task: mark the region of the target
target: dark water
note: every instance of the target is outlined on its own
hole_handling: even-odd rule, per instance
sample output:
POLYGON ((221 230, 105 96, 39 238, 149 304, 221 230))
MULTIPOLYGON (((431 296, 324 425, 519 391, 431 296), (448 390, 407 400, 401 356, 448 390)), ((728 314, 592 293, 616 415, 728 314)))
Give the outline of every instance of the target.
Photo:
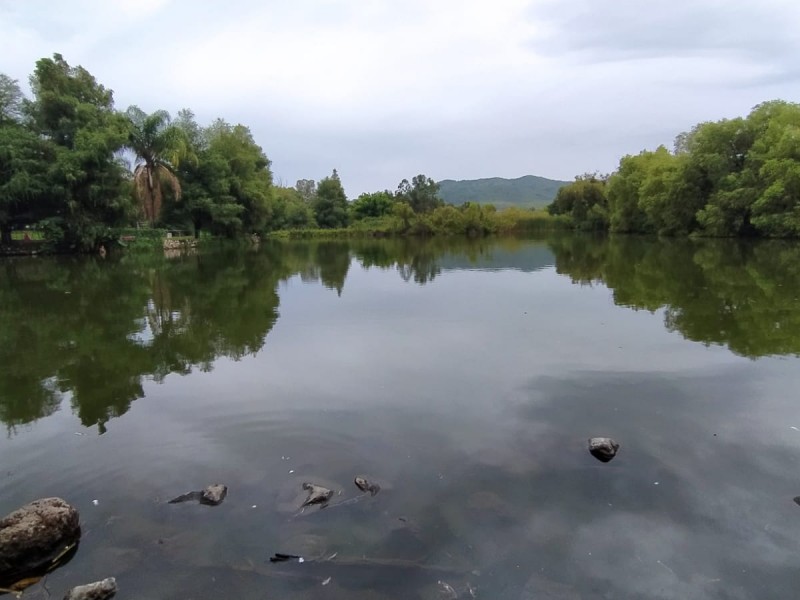
POLYGON ((564 236, 543 240, 322 243, 264 246, 257 251, 210 250, 194 256, 8 260, 0 265, 0 418, 7 432, 0 440, 0 516, 37 497, 61 496, 80 509, 84 538, 74 559, 25 593, 28 598, 60 597, 72 585, 116 575, 123 598, 267 598, 430 599, 453 598, 522 599, 751 599, 797 597, 800 536, 800 426, 800 244, 771 242, 614 240, 564 236), (220 507, 166 503, 167 499, 218 481, 230 487, 220 507), (297 513, 305 480, 336 490, 331 507, 297 513), (623 444, 617 459, 604 465, 587 454, 586 438, 610 434, 623 444), (377 497, 357 497, 353 476, 366 475, 383 485, 377 497), (333 561, 272 565, 266 560, 277 551, 333 561))

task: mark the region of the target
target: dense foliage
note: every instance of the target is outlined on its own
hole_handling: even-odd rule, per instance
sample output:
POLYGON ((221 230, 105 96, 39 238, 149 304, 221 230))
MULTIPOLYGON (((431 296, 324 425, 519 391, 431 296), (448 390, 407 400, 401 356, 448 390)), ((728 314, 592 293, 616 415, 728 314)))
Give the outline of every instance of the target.
POLYGON ((76 249, 91 247, 109 236, 109 227, 124 222, 130 213, 130 174, 117 156, 127 140, 129 123, 124 116, 114 110, 112 92, 101 85, 82 67, 72 67, 57 53, 53 58, 38 61, 30 82, 34 97, 31 101, 23 98, 17 82, 6 77, 2 79, 0 134, 0 227, 4 244, 9 241, 11 228, 38 221, 53 243, 76 249))
POLYGON ((664 147, 621 158, 618 170, 606 179, 584 176, 560 190, 549 210, 552 214, 569 214, 578 229, 609 229, 615 232, 653 233, 669 235, 800 237, 800 104, 772 101, 756 106, 747 117, 702 123, 677 137, 673 153, 664 147))
POLYGON ((269 159, 255 142, 248 128, 218 119, 206 127, 199 126, 190 110, 181 110, 174 121, 164 109, 149 113, 133 105, 123 112, 115 109, 112 92, 99 84, 85 68, 70 66, 60 54, 39 60, 31 79, 32 99, 25 99, 17 81, 0 74, 0 228, 3 244, 10 244, 12 230, 32 228, 43 233, 52 249, 85 251, 116 240, 122 227, 140 225, 182 230, 197 235, 202 231, 230 237, 265 232, 277 226, 313 226, 309 203, 273 190, 269 159), (134 165, 127 164, 126 157, 134 158, 134 165))

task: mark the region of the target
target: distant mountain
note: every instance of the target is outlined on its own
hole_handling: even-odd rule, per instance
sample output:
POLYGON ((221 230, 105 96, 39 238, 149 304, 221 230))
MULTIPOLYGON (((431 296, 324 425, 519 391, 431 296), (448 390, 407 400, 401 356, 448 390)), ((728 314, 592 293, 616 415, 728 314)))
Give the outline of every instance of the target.
POLYGON ((438 182, 440 187, 439 195, 446 203, 459 205, 469 201, 484 204, 491 203, 500 208, 511 206, 528 207, 544 207, 554 199, 559 188, 571 182, 548 179, 538 176, 528 175, 516 179, 494 178, 488 178, 472 180, 443 180, 438 182))

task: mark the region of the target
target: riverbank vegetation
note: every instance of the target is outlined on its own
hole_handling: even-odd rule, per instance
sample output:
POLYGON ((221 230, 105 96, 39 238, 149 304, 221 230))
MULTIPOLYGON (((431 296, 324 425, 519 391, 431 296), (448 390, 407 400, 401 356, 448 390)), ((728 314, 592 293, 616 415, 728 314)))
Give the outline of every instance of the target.
POLYGON ((349 201, 336 170, 319 181, 303 178, 293 187, 274 185, 271 162, 247 126, 219 119, 201 126, 190 109, 182 109, 173 117, 163 109, 149 113, 134 105, 122 111, 115 106, 113 94, 81 66, 70 66, 60 54, 39 60, 30 79, 32 98, 26 98, 17 81, 0 73, 0 241, 3 250, 28 244, 49 251, 89 251, 112 245, 136 246, 136 238, 150 240, 171 231, 183 236, 246 239, 257 237, 344 237, 414 235, 483 235, 495 233, 526 233, 563 228, 676 235, 797 237, 800 233, 800 105, 775 100, 758 106, 747 117, 700 124, 678 137, 673 152, 664 147, 621 158, 618 170, 608 176, 584 175, 560 189, 546 211, 465 202, 459 206, 443 203, 437 182, 422 174, 401 181, 395 189, 365 193, 349 201))
POLYGON ((190 109, 180 110, 174 118, 164 109, 149 113, 134 105, 120 111, 114 104, 113 92, 102 85, 82 66, 72 67, 60 54, 39 60, 30 79, 32 98, 25 98, 17 81, 0 74, 0 231, 4 248, 27 245, 50 251, 89 251, 105 246, 152 247, 154 239, 171 231, 183 235, 249 239, 279 232, 288 237, 321 237, 448 234, 477 236, 495 232, 521 232, 568 226, 568 220, 540 211, 513 209, 498 211, 491 206, 466 203, 460 207, 443 204, 437 183, 423 174, 401 181, 395 191, 368 192, 349 202, 336 169, 319 181, 304 178, 293 187, 275 186, 268 157, 255 141, 248 127, 218 119, 207 125, 199 125, 190 109))
POLYGON ((548 210, 551 214, 568 216, 577 229, 669 235, 692 234, 715 237, 754 236, 785 238, 800 236, 800 104, 772 100, 756 106, 747 117, 702 123, 677 137, 672 152, 662 145, 657 149, 623 157, 617 170, 609 176, 590 174, 577 177, 573 183, 561 188, 548 210))

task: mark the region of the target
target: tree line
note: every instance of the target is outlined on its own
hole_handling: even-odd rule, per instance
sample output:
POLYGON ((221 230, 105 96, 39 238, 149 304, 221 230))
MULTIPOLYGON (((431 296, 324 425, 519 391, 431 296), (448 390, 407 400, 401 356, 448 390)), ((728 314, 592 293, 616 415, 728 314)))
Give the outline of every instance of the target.
POLYGON ((668 235, 693 234, 718 237, 755 236, 783 238, 800 236, 800 104, 776 100, 757 105, 746 117, 701 123, 676 137, 672 152, 664 146, 621 158, 617 171, 609 175, 588 174, 576 177, 574 182, 560 189, 548 210, 552 215, 568 216, 577 229, 668 235))
POLYGON ((231 238, 280 231, 341 230, 382 234, 431 234, 478 235, 571 227, 588 230, 676 235, 797 237, 800 233, 800 105, 776 100, 756 106, 747 117, 702 123, 677 137, 673 151, 663 147, 623 157, 612 175, 586 174, 560 189, 546 212, 468 203, 458 207, 442 203, 437 182, 422 174, 401 181, 396 189, 362 194, 350 202, 336 170, 322 180, 300 179, 293 188, 274 184, 270 161, 247 126, 219 119, 201 126, 190 109, 182 109, 173 117, 162 109, 149 114, 135 105, 118 111, 112 93, 81 66, 70 66, 60 54, 38 60, 30 80, 32 98, 26 98, 16 80, 0 73, 0 245, 10 244, 13 231, 29 228, 42 232, 50 248, 64 250, 90 250, 119 239, 120 228, 142 225, 231 238))
POLYGON ((173 117, 164 109, 149 113, 134 105, 122 111, 115 107, 113 94, 81 66, 72 66, 59 54, 38 60, 29 81, 33 97, 25 98, 18 81, 0 73, 0 244, 10 244, 13 232, 30 228, 43 233, 50 248, 62 250, 90 250, 118 239, 120 228, 142 225, 224 237, 264 234, 282 229, 341 228, 356 225, 401 233, 433 231, 434 226, 485 229, 481 207, 465 208, 455 214, 438 197, 438 184, 423 174, 401 182, 396 190, 364 194, 349 202, 336 169, 321 181, 299 180, 294 188, 274 185, 270 159, 254 139, 248 127, 218 119, 203 127, 190 109, 182 109, 173 117), (433 221, 417 215, 431 215, 439 210, 433 221))

